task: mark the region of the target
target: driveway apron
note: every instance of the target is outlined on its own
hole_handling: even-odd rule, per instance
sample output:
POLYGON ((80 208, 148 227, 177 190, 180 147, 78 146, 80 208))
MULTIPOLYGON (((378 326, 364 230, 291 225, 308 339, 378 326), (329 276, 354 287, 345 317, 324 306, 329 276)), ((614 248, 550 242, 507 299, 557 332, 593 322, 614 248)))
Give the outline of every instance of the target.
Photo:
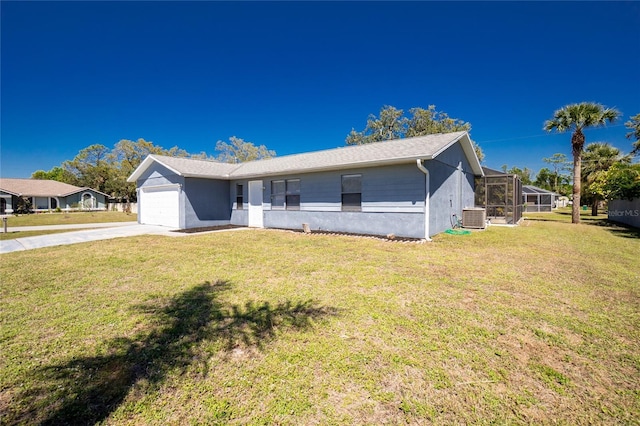
MULTIPOLYGON (((172 232, 170 228, 150 225, 142 225, 134 223, 129 225, 120 225, 116 227, 102 228, 68 232, 30 237, 19 238, 12 240, 6 240, 0 241, 0 253, 5 253, 55 246, 72 244, 117 238, 151 234, 173 236, 180 236, 180 234, 172 232)), ((53 227, 40 227, 40 229, 57 229, 53 227)), ((20 229, 27 230, 23 228, 13 228, 14 231, 20 229)), ((83 226, 86 227, 91 227, 91 223, 83 226)))

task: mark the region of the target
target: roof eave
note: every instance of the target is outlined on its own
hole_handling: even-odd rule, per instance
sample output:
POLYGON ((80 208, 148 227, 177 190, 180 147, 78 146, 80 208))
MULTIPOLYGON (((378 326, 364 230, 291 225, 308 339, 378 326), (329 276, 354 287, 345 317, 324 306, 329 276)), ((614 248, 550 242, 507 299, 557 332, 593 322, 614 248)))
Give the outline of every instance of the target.
POLYGON ((180 176, 184 176, 181 172, 172 167, 171 167, 164 163, 159 159, 150 154, 144 159, 141 163, 127 179, 127 182, 136 182, 145 171, 150 167, 153 162, 156 162, 166 168, 180 176))

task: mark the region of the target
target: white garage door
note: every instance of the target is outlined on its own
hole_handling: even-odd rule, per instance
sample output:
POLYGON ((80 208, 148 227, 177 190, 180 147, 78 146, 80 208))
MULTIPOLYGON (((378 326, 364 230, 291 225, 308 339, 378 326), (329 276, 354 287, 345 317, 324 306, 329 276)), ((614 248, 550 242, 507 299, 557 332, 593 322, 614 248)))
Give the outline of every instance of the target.
POLYGON ((139 194, 139 211, 141 224, 158 225, 174 228, 179 228, 179 195, 180 189, 179 185, 164 185, 155 187, 142 187, 139 194))

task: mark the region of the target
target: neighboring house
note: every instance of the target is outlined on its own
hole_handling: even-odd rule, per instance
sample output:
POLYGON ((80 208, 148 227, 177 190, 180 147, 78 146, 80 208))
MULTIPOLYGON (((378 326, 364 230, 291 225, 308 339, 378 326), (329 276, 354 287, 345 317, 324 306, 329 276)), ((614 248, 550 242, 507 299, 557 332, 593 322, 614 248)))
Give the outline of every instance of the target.
POLYGON ((558 207, 558 204, 557 200, 560 194, 530 185, 524 185, 522 189, 522 200, 526 207, 525 212, 550 212, 558 207))
POLYGON ((430 135, 286 156, 237 164, 153 155, 149 155, 127 180, 138 185, 138 221, 143 224, 155 224, 181 229, 230 224, 262 228, 301 229, 305 223, 310 229, 376 235, 393 234, 400 237, 427 238, 451 227, 453 214, 460 218, 463 208, 474 206, 474 176, 482 176, 482 170, 467 132, 456 133, 430 135))
POLYGON ((90 188, 76 186, 52 180, 22 179, 0 178, 0 214, 12 214, 17 207, 19 197, 29 199, 32 211, 48 211, 57 209, 66 210, 106 210, 108 198, 106 194, 90 188))

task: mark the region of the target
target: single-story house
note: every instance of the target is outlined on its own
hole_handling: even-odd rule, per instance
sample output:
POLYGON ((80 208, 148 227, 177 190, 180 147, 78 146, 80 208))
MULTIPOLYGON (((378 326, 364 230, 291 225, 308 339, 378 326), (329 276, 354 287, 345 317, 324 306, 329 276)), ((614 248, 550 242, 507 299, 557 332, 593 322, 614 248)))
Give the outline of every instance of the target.
POLYGON ((138 186, 138 221, 142 224, 162 225, 178 229, 182 229, 229 224, 262 228, 302 229, 304 223, 312 230, 419 238, 426 239, 453 226, 453 217, 461 217, 463 208, 474 206, 474 177, 482 175, 482 170, 468 134, 464 131, 445 134, 437 134, 272 158, 237 164, 155 155, 149 155, 127 180, 138 186))
POLYGON ((51 180, 0 178, 0 214, 11 214, 17 209, 19 198, 26 198, 30 202, 32 211, 47 211, 59 209, 64 210, 107 210, 108 195, 94 189, 85 187, 79 187, 65 183, 51 180))
POLYGON ((548 190, 543 189, 532 185, 523 185, 522 190, 522 200, 524 205, 526 206, 525 211, 528 212, 550 212, 557 207, 557 199, 560 195, 548 190))

